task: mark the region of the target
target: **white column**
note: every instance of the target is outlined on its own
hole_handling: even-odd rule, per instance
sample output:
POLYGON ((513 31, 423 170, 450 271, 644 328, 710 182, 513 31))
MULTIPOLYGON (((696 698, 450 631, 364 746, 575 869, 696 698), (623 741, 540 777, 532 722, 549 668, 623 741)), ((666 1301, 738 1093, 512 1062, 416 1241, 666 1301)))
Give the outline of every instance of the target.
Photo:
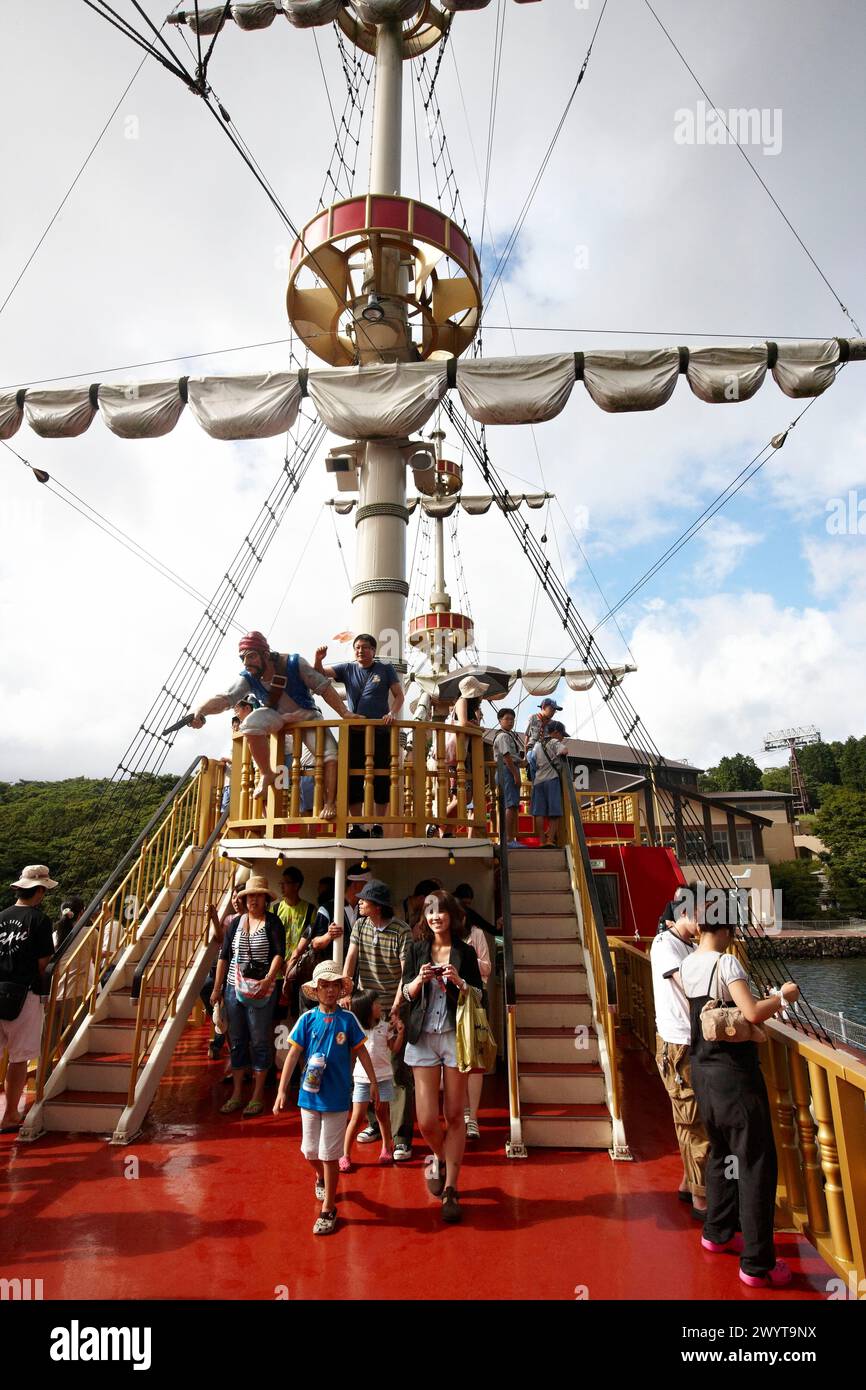
POLYGON ((402 24, 399 20, 377 25, 376 70, 370 181, 370 192, 376 194, 399 194, 401 184, 402 110, 403 65, 402 48, 402 24))
MULTIPOLYGON (((346 861, 341 858, 337 858, 334 865, 334 922, 345 928, 345 905, 346 861)), ((333 961, 342 967, 348 947, 344 935, 335 939, 333 943, 333 961)))

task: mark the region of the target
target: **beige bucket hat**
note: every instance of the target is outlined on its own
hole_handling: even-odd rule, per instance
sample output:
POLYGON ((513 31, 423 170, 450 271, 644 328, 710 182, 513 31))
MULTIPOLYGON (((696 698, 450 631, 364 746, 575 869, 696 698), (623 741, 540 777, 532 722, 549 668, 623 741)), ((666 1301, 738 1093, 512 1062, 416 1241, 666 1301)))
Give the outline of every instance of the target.
POLYGON ((236 896, 243 897, 251 894, 262 893, 266 895, 270 902, 274 901, 276 895, 272 892, 264 875, 251 874, 245 885, 235 889, 236 896))
POLYGON ((50 890, 58 887, 58 882, 50 878, 48 866, 44 865, 31 865, 24 868, 19 879, 10 885, 14 888, 29 889, 40 887, 50 890))
POLYGON ((317 984, 336 980, 341 983, 344 993, 350 994, 352 990, 352 981, 343 974, 342 967, 333 961, 322 961, 315 967, 311 981, 300 986, 306 998, 312 1000, 317 999, 317 984))

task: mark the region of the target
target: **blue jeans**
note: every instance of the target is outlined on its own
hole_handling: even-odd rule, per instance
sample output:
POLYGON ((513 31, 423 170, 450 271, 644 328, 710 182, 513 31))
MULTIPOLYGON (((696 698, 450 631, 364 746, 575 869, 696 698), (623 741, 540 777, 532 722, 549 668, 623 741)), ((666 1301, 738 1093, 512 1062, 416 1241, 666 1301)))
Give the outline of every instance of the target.
POLYGON ((255 1072, 265 1072, 270 1068, 273 1058, 273 1015, 278 995, 276 989, 265 1004, 246 1003, 239 1000, 233 986, 229 985, 225 996, 229 1022, 229 1029, 231 1064, 233 1070, 243 1070, 251 1065, 255 1072))

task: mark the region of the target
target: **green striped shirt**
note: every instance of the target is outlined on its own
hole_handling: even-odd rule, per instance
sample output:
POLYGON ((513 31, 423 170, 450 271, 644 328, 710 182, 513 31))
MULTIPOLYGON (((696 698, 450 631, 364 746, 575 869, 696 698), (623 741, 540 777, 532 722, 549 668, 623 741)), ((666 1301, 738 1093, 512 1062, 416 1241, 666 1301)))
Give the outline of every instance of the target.
POLYGON ((367 917, 359 917, 353 926, 350 941, 358 948, 358 974, 359 988, 377 990, 389 1007, 401 978, 402 966, 412 940, 411 930, 407 923, 394 917, 385 925, 376 928, 367 917))

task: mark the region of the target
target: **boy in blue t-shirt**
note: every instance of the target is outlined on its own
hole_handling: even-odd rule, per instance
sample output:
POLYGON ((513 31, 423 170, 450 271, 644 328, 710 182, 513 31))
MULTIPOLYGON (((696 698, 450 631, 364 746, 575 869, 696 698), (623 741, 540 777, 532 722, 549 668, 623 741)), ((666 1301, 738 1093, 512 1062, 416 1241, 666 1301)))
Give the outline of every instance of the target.
POLYGON ((312 1233, 319 1235, 332 1234, 337 1225, 336 1188, 351 1100, 353 1062, 359 1059, 370 1080, 372 1103, 378 1102, 378 1091, 373 1064, 365 1044, 366 1035, 354 1014, 336 1007, 339 998, 353 988, 339 965, 329 960, 316 965, 311 982, 302 986, 305 997, 318 1000, 318 1008, 305 1011, 292 1030, 288 1055, 284 1064, 274 1108, 275 1116, 286 1107, 288 1084, 299 1060, 305 1058, 298 1098, 302 1122, 301 1152, 316 1170, 316 1197, 323 1204, 312 1233))

